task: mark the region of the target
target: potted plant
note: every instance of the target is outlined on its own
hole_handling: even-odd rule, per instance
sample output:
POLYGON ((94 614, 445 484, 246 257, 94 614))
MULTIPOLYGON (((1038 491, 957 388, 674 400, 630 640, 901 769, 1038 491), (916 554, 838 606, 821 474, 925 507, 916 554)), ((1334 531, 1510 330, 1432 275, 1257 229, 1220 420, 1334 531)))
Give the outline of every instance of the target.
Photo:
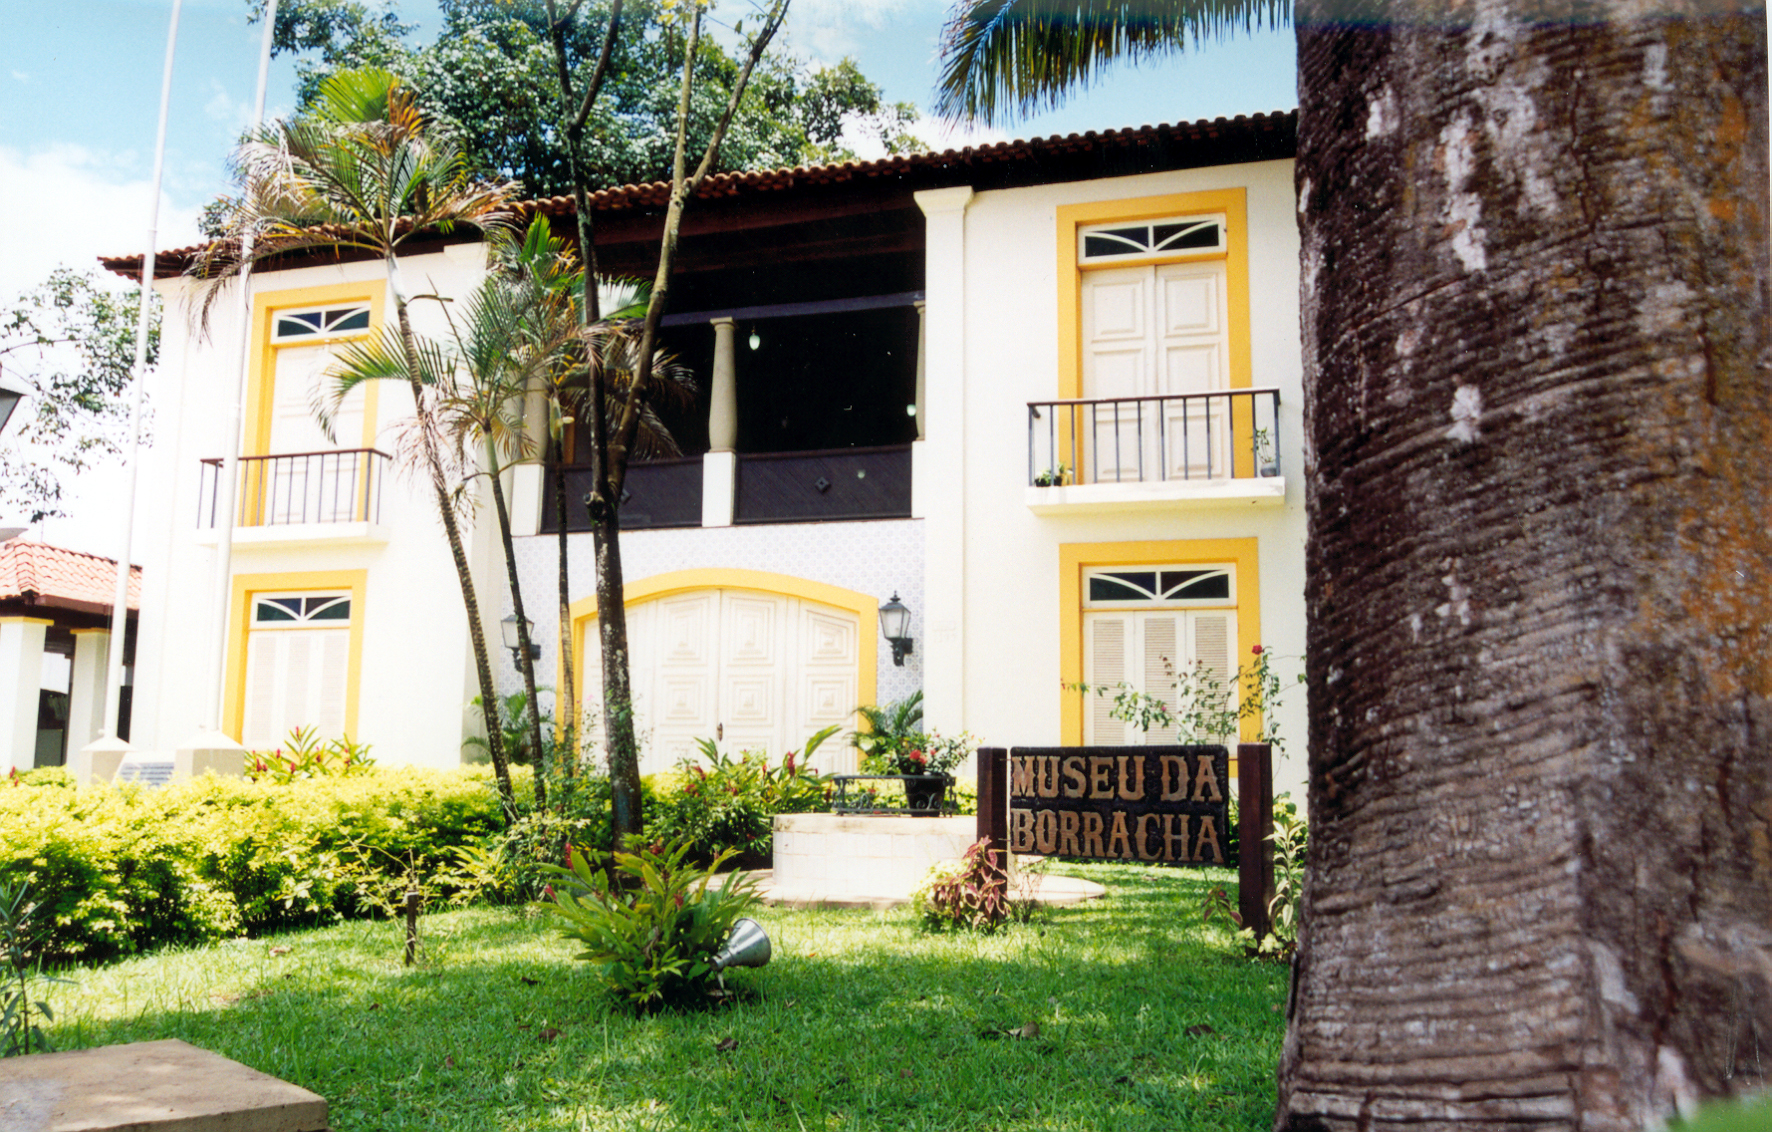
POLYGON ((1269 430, 1265 428, 1255 428, 1253 435, 1258 475, 1265 478, 1277 477, 1279 473, 1278 464, 1275 455, 1272 437, 1269 430))
POLYGON ((882 744, 863 759, 864 773, 893 775, 903 779, 907 809, 915 816, 935 816, 941 813, 947 789, 954 781, 951 770, 962 762, 976 749, 977 741, 967 732, 949 739, 935 733, 912 732, 899 737, 898 741, 890 746, 882 744))
POLYGON ((1069 483, 1071 471, 1067 465, 1061 463, 1037 474, 1034 478, 1034 486, 1040 487, 1063 486, 1069 483))

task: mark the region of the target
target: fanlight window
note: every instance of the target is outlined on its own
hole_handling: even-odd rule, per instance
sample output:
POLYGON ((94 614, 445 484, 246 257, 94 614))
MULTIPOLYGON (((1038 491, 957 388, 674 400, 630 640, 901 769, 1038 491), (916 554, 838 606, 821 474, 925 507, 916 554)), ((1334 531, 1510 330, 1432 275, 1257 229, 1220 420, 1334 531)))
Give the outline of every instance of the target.
POLYGON ((1088 228, 1080 232, 1080 259, 1085 262, 1124 259, 1162 255, 1222 251, 1225 247, 1225 222, 1222 216, 1165 219, 1134 224, 1119 223, 1088 228))
POLYGON ((275 315, 272 342, 286 342, 316 339, 370 330, 370 308, 368 304, 352 304, 343 306, 305 310, 280 311, 275 315))
POLYGON ((1092 608, 1133 608, 1158 606, 1223 605, 1234 600, 1231 566, 1176 565, 1135 568, 1105 568, 1086 572, 1085 606, 1092 608))
POLYGON ((254 628, 339 627, 349 623, 351 602, 348 594, 320 594, 257 595, 254 600, 252 624, 254 628))

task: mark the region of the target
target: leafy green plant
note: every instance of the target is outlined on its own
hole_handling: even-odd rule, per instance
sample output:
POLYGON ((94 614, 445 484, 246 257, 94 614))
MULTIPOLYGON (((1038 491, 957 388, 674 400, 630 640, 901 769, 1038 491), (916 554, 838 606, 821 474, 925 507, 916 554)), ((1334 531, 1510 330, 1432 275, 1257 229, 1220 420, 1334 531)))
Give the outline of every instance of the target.
POLYGON ((935 732, 923 733, 913 733, 907 743, 890 752, 884 751, 864 757, 862 767, 864 772, 879 774, 922 775, 948 774, 978 748, 978 741, 968 731, 952 737, 944 737, 935 732))
POLYGON ((1289 960, 1296 950, 1298 937, 1298 914, 1302 891, 1305 855, 1308 839, 1308 824, 1288 794, 1282 794, 1274 800, 1273 831, 1268 838, 1274 845, 1275 891, 1267 906, 1270 931, 1257 941, 1253 926, 1245 926, 1242 916, 1226 889, 1218 887, 1208 892, 1202 904, 1203 919, 1224 919, 1237 928, 1239 939, 1250 956, 1282 961, 1289 960))
POLYGON ((718 976, 712 961, 738 918, 760 902, 750 875, 731 871, 717 888, 711 884, 714 873, 732 854, 722 851, 706 869, 689 861, 693 843, 683 839, 667 847, 657 844, 634 853, 615 853, 613 867, 621 882, 613 886, 589 853, 572 853, 568 868, 553 867, 559 882, 551 893, 553 910, 568 922, 562 934, 585 945, 578 958, 595 964, 607 989, 636 1011, 706 1002, 718 976))
MULTIPOLYGON (((519 690, 502 697, 498 717, 502 735, 504 753, 513 764, 533 764, 537 763, 528 715, 529 707, 527 691, 519 690)), ((545 709, 541 714, 541 722, 544 739, 543 759, 554 754, 552 714, 545 709)), ((463 740, 463 748, 473 748, 477 759, 481 754, 490 759, 490 747, 483 736, 469 736, 463 740)), ((476 696, 470 702, 477 712, 483 708, 482 697, 476 696)), ((538 693, 552 690, 544 687, 538 689, 538 693)))
POLYGON ((1036 475, 1033 482, 1036 487, 1063 486, 1070 482, 1071 470, 1066 464, 1060 463, 1042 471, 1036 475))
POLYGON ((1306 680, 1302 670, 1288 683, 1275 671, 1273 650, 1259 644, 1252 646, 1252 660, 1227 679, 1215 669, 1200 662, 1179 673, 1165 657, 1164 668, 1170 682, 1167 697, 1143 691, 1124 681, 1112 686, 1081 683, 1068 686, 1071 690, 1114 698, 1110 716, 1146 732, 1155 729, 1174 729, 1180 739, 1234 745, 1244 719, 1258 719, 1261 723, 1254 741, 1273 745, 1277 753, 1284 756, 1277 709, 1288 685, 1306 680))
POLYGON ((52 1051, 53 1046, 43 1028, 45 1024, 53 1022, 53 1011, 41 997, 33 997, 33 983, 40 978, 51 983, 68 981, 40 975, 40 953, 47 931, 36 927, 34 920, 40 906, 29 897, 29 884, 0 882, 0 962, 4 962, 5 987, 0 992, 0 1058, 52 1051))
POLYGON ((801 752, 791 752, 773 768, 764 752, 744 751, 735 757, 723 754, 711 740, 698 743, 707 763, 685 759, 675 772, 673 789, 662 792, 648 835, 662 841, 688 840, 694 860, 705 862, 730 849, 744 866, 758 866, 773 852, 773 815, 827 810, 826 781, 810 764, 815 751, 840 728, 833 724, 810 737, 801 752))
POLYGON ((922 735, 923 693, 919 691, 884 708, 867 704, 856 709, 867 725, 865 730, 859 729, 848 735, 849 742, 862 754, 864 767, 870 760, 893 759, 901 752, 914 749, 922 735))
POLYGON ((1025 919, 1033 902, 1012 900, 1008 873, 1000 859, 1000 851, 990 848, 987 840, 981 839, 969 847, 960 862, 937 864, 912 896, 912 904, 925 928, 932 931, 969 930, 992 933, 1013 919, 1025 919))
POLYGON ((374 765, 368 744, 356 744, 347 735, 334 740, 322 740, 313 726, 293 728, 283 746, 271 752, 249 752, 245 773, 247 780, 287 784, 295 781, 356 773, 374 765))

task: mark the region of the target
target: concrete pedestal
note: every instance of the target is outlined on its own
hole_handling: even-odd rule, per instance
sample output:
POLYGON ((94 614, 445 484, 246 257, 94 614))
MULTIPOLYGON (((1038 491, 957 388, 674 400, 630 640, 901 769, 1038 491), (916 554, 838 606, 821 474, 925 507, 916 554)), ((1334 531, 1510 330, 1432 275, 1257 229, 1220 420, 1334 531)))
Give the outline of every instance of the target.
POLYGON ((868 903, 880 901, 903 902, 922 883, 932 866, 941 861, 959 859, 977 838, 975 817, 932 817, 928 818, 818 814, 793 814, 774 817, 774 864, 772 882, 777 894, 801 893, 809 900, 838 900, 868 903))
POLYGON ((180 781, 209 773, 239 777, 244 775, 245 748, 223 732, 204 730, 175 750, 173 758, 172 780, 180 781))
POLYGON ((329 1127, 328 1102, 311 1092, 179 1040, 163 1040, 0 1060, 0 1129, 22 1132, 324 1132, 329 1127))
POLYGON ((115 780, 120 766, 126 756, 135 751, 134 747, 126 741, 113 737, 103 737, 69 753, 66 768, 78 785, 87 785, 100 782, 110 782, 115 780))

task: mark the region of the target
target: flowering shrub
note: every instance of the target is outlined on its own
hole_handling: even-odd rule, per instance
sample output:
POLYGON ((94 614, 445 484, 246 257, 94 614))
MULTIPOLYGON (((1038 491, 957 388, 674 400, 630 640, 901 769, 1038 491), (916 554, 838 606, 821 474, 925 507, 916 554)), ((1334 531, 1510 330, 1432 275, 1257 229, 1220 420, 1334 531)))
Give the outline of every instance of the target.
POLYGON ((816 812, 828 809, 824 779, 810 763, 813 754, 839 727, 831 726, 810 737, 801 752, 791 752, 774 768, 765 753, 746 750, 736 757, 723 754, 711 740, 699 743, 708 765, 687 758, 679 764, 671 785, 660 790, 657 809, 647 828, 647 835, 658 841, 687 843, 690 859, 705 863, 728 849, 738 856, 740 866, 759 867, 773 854, 772 818, 775 814, 816 812))
POLYGON ((291 730, 285 746, 270 752, 252 752, 247 755, 245 775, 249 780, 287 784, 295 781, 356 773, 375 764, 368 754, 370 745, 353 743, 348 736, 329 741, 321 741, 315 728, 310 726, 291 730))
MULTIPOLYGON (((1251 648, 1252 660, 1227 679, 1203 662, 1178 672, 1166 657, 1162 663, 1171 683, 1162 695, 1140 691, 1124 680, 1115 686, 1081 684, 1067 685, 1068 690, 1113 697, 1110 717, 1130 724, 1141 731, 1175 729, 1178 741, 1236 744, 1243 719, 1260 719, 1260 729, 1253 741, 1273 745, 1277 754, 1284 756, 1276 708, 1288 684, 1273 670, 1274 651, 1258 643, 1251 648), (1241 697, 1232 695, 1241 688, 1241 697)), ((1294 682, 1303 683, 1306 675, 1301 671, 1294 682)))
MULTIPOLYGON (((364 912, 363 886, 399 861, 432 873, 453 869, 455 848, 481 843, 504 823, 489 771, 365 768, 346 777, 314 778, 279 784, 208 775, 154 790, 131 783, 70 788, 53 781, 0 790, 0 882, 29 883, 40 897, 41 913, 50 928, 44 953, 48 961, 97 960, 169 942, 201 943, 234 934, 364 912)), ((529 791, 526 770, 519 781, 521 799, 529 791)))

